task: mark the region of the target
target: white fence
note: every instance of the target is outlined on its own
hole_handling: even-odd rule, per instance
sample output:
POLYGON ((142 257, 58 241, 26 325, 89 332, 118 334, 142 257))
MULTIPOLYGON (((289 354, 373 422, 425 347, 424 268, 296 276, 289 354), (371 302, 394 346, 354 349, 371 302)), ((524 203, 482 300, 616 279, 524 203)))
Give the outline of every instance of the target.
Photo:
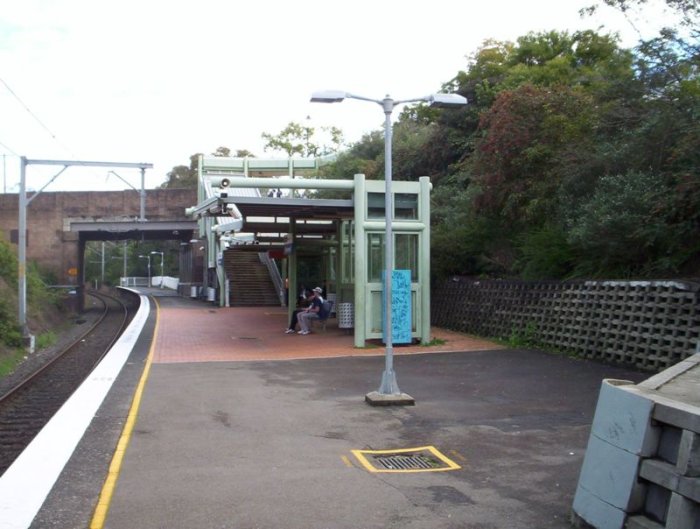
POLYGON ((179 282, 178 278, 167 276, 153 276, 149 286, 149 279, 146 277, 120 277, 120 286, 125 287, 146 287, 165 288, 171 290, 177 290, 179 282))

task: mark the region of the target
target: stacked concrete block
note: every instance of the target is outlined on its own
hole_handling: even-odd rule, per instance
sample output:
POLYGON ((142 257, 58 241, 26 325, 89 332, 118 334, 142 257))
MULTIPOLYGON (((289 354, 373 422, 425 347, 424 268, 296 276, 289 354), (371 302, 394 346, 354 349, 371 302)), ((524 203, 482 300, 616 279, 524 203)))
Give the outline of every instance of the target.
POLYGON ((670 401, 663 397, 655 397, 656 404, 652 417, 661 427, 663 432, 658 449, 654 457, 643 461, 640 467, 640 479, 646 482, 657 491, 655 504, 647 500, 643 514, 634 518, 627 526, 631 529, 647 527, 638 523, 644 518, 658 522, 660 527, 671 529, 700 529, 700 408, 684 403, 670 401))
POLYGON ((585 457, 574 501, 574 513, 591 526, 603 529, 622 529, 628 513, 641 510, 646 494, 646 486, 637 479, 642 458, 651 456, 657 448, 660 430, 650 422, 654 403, 635 392, 631 381, 605 380, 602 386, 585 457))
POLYGON ((600 529, 700 529, 700 353, 637 386, 622 381, 607 380, 603 383, 573 506, 573 520, 577 526, 587 525, 600 529))

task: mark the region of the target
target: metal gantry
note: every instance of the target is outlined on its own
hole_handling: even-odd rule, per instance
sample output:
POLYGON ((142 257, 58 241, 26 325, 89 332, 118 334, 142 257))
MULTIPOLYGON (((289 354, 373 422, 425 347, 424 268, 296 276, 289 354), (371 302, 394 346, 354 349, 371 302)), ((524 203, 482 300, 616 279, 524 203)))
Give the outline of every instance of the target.
MULTIPOLYGON (((18 216, 18 313, 19 325, 24 339, 28 341, 30 349, 33 349, 33 341, 27 326, 27 311, 26 256, 27 208, 32 201, 67 169, 74 166, 87 167, 133 168, 141 170, 141 189, 145 188, 145 170, 153 168, 153 164, 149 163, 111 162, 68 160, 52 160, 30 159, 23 156, 20 159, 20 182, 18 216), (63 168, 57 173, 38 191, 28 198, 26 191, 26 169, 28 165, 63 166, 63 168)), ((145 221, 145 194, 141 193, 141 221, 145 221)))

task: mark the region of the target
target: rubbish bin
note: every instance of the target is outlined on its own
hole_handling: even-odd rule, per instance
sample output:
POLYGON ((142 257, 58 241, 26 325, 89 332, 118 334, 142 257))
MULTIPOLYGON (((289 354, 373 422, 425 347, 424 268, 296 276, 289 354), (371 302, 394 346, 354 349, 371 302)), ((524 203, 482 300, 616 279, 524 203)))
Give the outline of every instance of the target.
POLYGON ((197 286, 195 285, 193 286, 191 286, 190 295, 191 298, 197 298, 197 286))
POLYGON ((207 301, 212 302, 216 301, 216 289, 212 287, 208 287, 207 292, 207 301))
POLYGON ((354 327, 354 311, 352 303, 338 303, 337 308, 338 328, 343 329, 349 329, 354 327))

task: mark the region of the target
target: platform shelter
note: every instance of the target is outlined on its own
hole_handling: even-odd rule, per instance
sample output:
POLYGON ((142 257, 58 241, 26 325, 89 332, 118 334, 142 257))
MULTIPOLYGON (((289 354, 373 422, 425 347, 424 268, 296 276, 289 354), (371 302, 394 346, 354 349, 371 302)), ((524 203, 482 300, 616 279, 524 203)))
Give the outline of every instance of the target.
MULTIPOLYGON (((318 177, 318 167, 328 159, 270 160, 200 156, 198 168, 198 205, 188 208, 186 213, 199 221, 199 236, 205 244, 207 271, 204 283, 211 294, 210 300, 221 306, 227 306, 228 278, 224 266, 225 251, 255 251, 268 266, 271 279, 277 286, 281 305, 286 303, 291 314, 300 284, 298 273, 301 260, 315 259, 322 270, 320 280, 337 309, 351 309, 355 348, 365 346, 367 340, 382 338, 383 294, 386 220, 384 180, 367 180, 362 173, 350 179, 324 179, 318 177)), ((416 181, 393 181, 393 206, 394 268, 410 276, 410 336, 424 344, 430 342, 430 182, 428 177, 421 177, 416 181)))

